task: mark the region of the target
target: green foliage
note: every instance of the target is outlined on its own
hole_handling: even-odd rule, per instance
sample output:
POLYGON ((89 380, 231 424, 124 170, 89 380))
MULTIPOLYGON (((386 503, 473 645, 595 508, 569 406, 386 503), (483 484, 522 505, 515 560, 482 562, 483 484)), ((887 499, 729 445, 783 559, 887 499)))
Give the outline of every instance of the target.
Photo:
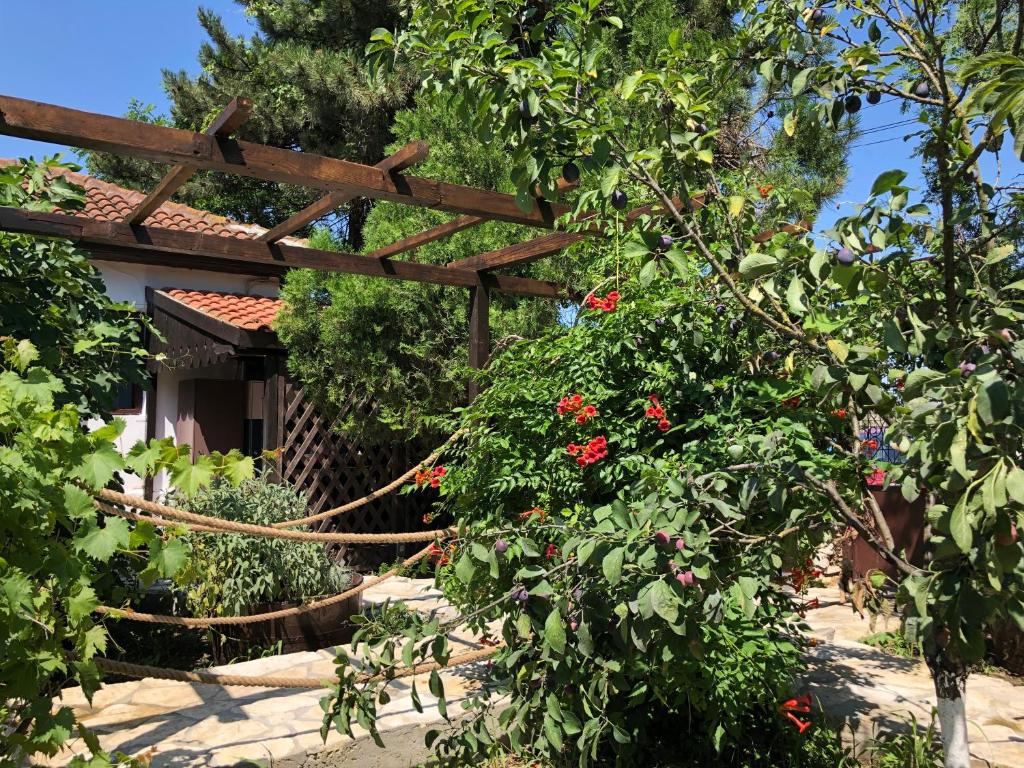
MULTIPOLYGON (((85 416, 101 416, 111 411, 118 383, 145 383, 141 331, 148 325, 132 305, 112 302, 105 294, 101 279, 84 254, 67 241, 0 232, 0 337, 7 346, 19 341, 33 344, 39 357, 31 362, 58 375, 64 387, 56 396, 56 404, 72 403, 85 416)), ((84 190, 70 184, 56 171, 60 168, 77 169, 54 158, 39 164, 24 161, 0 167, 0 205, 49 212, 56 207, 71 211, 84 205, 84 190)))
MULTIPOLYGON (((365 439, 388 440, 432 431, 432 423, 463 403, 467 376, 468 308, 465 289, 390 282, 356 276, 292 271, 283 292, 289 309, 278 318, 277 329, 288 346, 290 367, 319 401, 340 414, 338 429, 365 439)), ((460 92, 473 84, 451 83, 443 90, 422 90, 414 108, 397 113, 392 129, 396 139, 389 151, 418 138, 430 145, 430 156, 414 170, 420 176, 515 193, 529 182, 509 156, 508 142, 490 128, 478 130, 460 92)), ((701 52, 710 51, 717 37, 731 35, 732 21, 726 7, 716 3, 649 0, 630 6, 625 31, 595 25, 596 44, 604 53, 604 69, 618 76, 655 63, 673 28, 701 52)), ((491 297, 490 325, 499 350, 508 339, 533 338, 557 319, 560 308, 545 300, 517 298, 495 293, 491 297)), ((536 236, 528 228, 490 222, 417 249, 415 256, 419 262, 443 264, 536 236)), ((383 202, 375 205, 365 222, 365 251, 371 251, 451 219, 449 214, 383 202)), ((517 268, 513 272, 572 286, 586 285, 604 270, 607 259, 587 248, 577 246, 555 256, 517 268)), ((842 173, 841 151, 823 151, 828 144, 820 133, 805 141, 801 135, 788 141, 793 153, 804 147, 801 158, 777 164, 772 173, 782 180, 799 168, 805 172, 797 182, 805 187, 820 184, 823 167, 833 185, 842 173), (818 166, 804 161, 810 157, 820 159, 818 166)), ((719 109, 736 111, 734 131, 717 139, 731 159, 750 153, 739 138, 752 112, 745 104, 748 88, 737 81, 714 96, 719 109)), ((630 137, 654 130, 664 117, 656 105, 616 100, 616 118, 630 137)), ((561 145, 552 152, 553 179, 559 175, 563 163, 577 156, 561 145)), ((581 200, 589 200, 601 181, 597 177, 583 178, 581 200)), ((509 58, 526 60, 530 47, 524 42, 509 58)))
MULTIPOLYGON (((107 410, 115 382, 143 380, 145 352, 137 347, 139 321, 124 307, 112 305, 84 255, 62 239, 40 239, 0 233, 2 352, 0 367, 0 646, 0 767, 23 765, 36 754, 53 755, 76 730, 95 756, 76 764, 111 765, 93 737, 76 719, 70 707, 53 704, 53 698, 65 682, 79 683, 90 697, 101 681, 94 657, 106 653, 109 636, 105 623, 92 614, 98 604, 119 604, 127 595, 110 577, 113 562, 129 564, 129 579, 147 586, 160 577, 172 577, 187 559, 188 549, 174 530, 158 531, 153 525, 106 514, 94 505, 93 493, 120 480, 119 473, 131 471, 143 476, 166 470, 172 483, 198 486, 218 475, 239 479, 251 470, 251 460, 239 455, 211 455, 197 469, 186 459, 188 447, 176 447, 168 440, 139 444, 124 458, 115 447, 125 425, 118 419, 88 434, 82 429, 83 420, 107 410)), ((81 201, 81 193, 59 179, 47 179, 47 166, 9 165, 0 176, 2 203, 46 211, 81 201)))
MULTIPOLYGON (((780 570, 804 557, 836 521, 847 524, 898 569, 909 644, 921 647, 938 680, 962 680, 983 655, 986 626, 1007 617, 1024 626, 1024 473, 1020 452, 1024 422, 1024 283, 1012 265, 1020 264, 1019 190, 983 181, 977 160, 1000 132, 1017 133, 1014 62, 986 58, 976 66, 942 54, 950 5, 926 2, 895 16, 872 0, 857 0, 824 10, 781 2, 735 2, 737 32, 704 49, 672 30, 652 63, 624 74, 609 66, 605 35, 625 25, 608 4, 557 2, 541 10, 510 1, 441 0, 417 6, 406 31, 378 31, 370 50, 385 60, 397 50, 419 63, 427 87, 450 91, 480 135, 506 142, 520 195, 536 183, 550 190, 565 155, 577 158, 587 182, 575 208, 604 210, 598 291, 572 330, 513 346, 492 365, 486 392, 462 415, 469 436, 444 481, 443 498, 460 523, 459 550, 438 577, 464 615, 445 625, 411 621, 401 635, 373 644, 376 669, 447 653, 447 631, 498 621, 506 646, 496 655, 490 681, 454 734, 427 739, 455 762, 485 751, 501 732, 523 758, 575 764, 652 764, 659 756, 658 737, 687 715, 688 735, 720 751, 741 740, 743 719, 785 688, 794 649, 785 634, 788 604, 777 583, 780 570), (865 204, 821 238, 790 224, 817 205, 813 191, 765 184, 755 148, 730 165, 717 138, 730 129, 731 115, 717 100, 739 78, 779 105, 783 135, 826 135, 845 126, 849 95, 884 94, 920 114, 923 164, 938 193, 919 199, 900 168, 879 175, 865 204), (868 415, 888 422, 887 438, 908 460, 886 471, 908 499, 925 498, 931 559, 921 570, 893 550, 883 518, 872 511, 866 478, 878 465, 861 427, 868 415), (611 203, 622 190, 653 196, 661 205, 623 242, 611 203), (575 392, 597 412, 560 414, 555 403, 575 392), (666 413, 662 431, 642 414, 652 392, 666 413), (665 116, 649 125, 628 119, 629 103, 665 116), (512 705, 494 722, 490 691, 510 695, 512 705), (618 302, 601 296, 615 283, 618 302)), ((353 690, 344 677, 324 720, 343 731, 373 715, 378 688, 353 690)))
MULTIPOLYGON (((515 750, 533 760, 568 750, 583 761, 625 760, 647 765, 672 747, 660 740, 671 720, 687 716, 693 741, 724 750, 737 750, 752 712, 773 711, 799 665, 799 647, 787 638, 789 602, 771 582, 772 574, 806 558, 828 532, 829 507, 817 493, 791 488, 793 476, 842 474, 847 463, 815 447, 811 433, 836 426, 827 408, 793 410, 782 402, 814 391, 810 381, 767 369, 751 374, 745 367, 745 344, 728 336, 712 304, 659 277, 641 295, 625 297, 615 313, 587 312, 573 330, 557 329, 538 342, 517 344, 496 361, 485 390, 463 416, 465 425, 480 425, 449 463, 441 494, 461 525, 459 548, 444 576, 447 596, 461 608, 466 625, 477 632, 496 619, 507 648, 496 657, 491 683, 518 702, 494 725, 481 715, 491 704, 483 696, 477 719, 444 744, 449 757, 466 760, 475 747, 496 737, 489 726, 507 733, 515 750), (609 456, 582 468, 566 449, 599 436, 607 438, 609 456), (580 426, 574 413, 557 413, 560 398, 579 392, 597 414, 580 426), (673 429, 663 434, 645 413, 654 392, 673 429), (657 530, 669 534, 664 545, 655 540, 657 530)), ((448 627, 422 628, 413 623, 394 639, 362 637, 384 667, 391 658, 444 657, 446 646, 436 640, 448 627)), ((377 690, 366 690, 359 701, 344 687, 332 715, 343 728, 348 707, 371 709, 377 690)))
POLYGON ((907 645, 905 635, 901 632, 883 631, 864 637, 859 641, 865 644, 874 647, 888 654, 903 658, 913 658, 915 654, 914 649, 907 645))
MULTIPOLYGON (((437 436, 430 422, 464 403, 468 370, 468 302, 466 289, 303 270, 290 271, 282 293, 287 305, 274 326, 289 350, 289 368, 319 401, 340 415, 336 428, 360 439, 385 442, 425 433, 437 436)), ((424 176, 489 188, 509 189, 507 159, 498 146, 482 144, 461 125, 450 105, 435 96, 416 109, 401 113, 394 128, 399 138, 394 148, 418 138, 429 141, 431 156, 415 170, 424 176)), ((490 316, 493 337, 533 337, 556 320, 558 307, 550 301, 493 294, 490 316)), ((444 264, 468 254, 489 251, 528 237, 524 227, 490 222, 418 250, 417 261, 444 264)), ((382 203, 372 209, 366 225, 368 251, 441 223, 449 217, 429 209, 382 203)), ((518 271, 567 283, 579 275, 579 266, 566 257, 543 267, 518 271)), ((323 229, 314 238, 315 245, 338 248, 323 229)))
MULTIPOLYGON (((14 766, 33 753, 54 754, 78 726, 70 707, 53 707, 51 700, 64 680, 74 679, 91 695, 101 679, 92 659, 107 649, 108 634, 104 624, 93 619, 92 610, 110 595, 104 571, 115 554, 132 559, 138 579, 145 583, 175 574, 188 552, 171 531, 162 536, 150 523, 130 524, 123 519, 102 514, 92 504, 91 494, 111 481, 114 473, 127 467, 112 445, 124 426, 120 420, 87 435, 80 427, 81 414, 71 405, 58 406, 55 399, 64 393, 64 384, 48 370, 25 361, 42 357, 30 343, 16 346, 21 354, 6 354, 0 378, 0 556, 0 641, 6 649, 0 667, 0 719, 5 725, 0 741, 0 766, 14 766)), ((172 481, 178 474, 166 457, 180 455, 173 446, 164 446, 163 457, 150 464, 149 471, 170 470, 172 481)))
MULTIPOLYGON (((192 613, 199 616, 244 615, 257 603, 282 601, 299 602, 343 591, 351 581, 349 570, 331 563, 323 545, 255 536, 191 533, 184 538, 194 551, 190 566, 178 572, 178 582, 187 589, 187 604, 192 613)), ((235 485, 222 481, 213 483, 183 501, 184 508, 196 513, 228 520, 266 526, 307 515, 308 503, 304 494, 286 485, 272 483, 265 473, 235 485)))
POLYGON ((939 743, 934 709, 928 727, 922 728, 919 724, 916 716, 911 712, 908 728, 876 737, 866 745, 866 756, 865 765, 875 768, 941 768, 943 764, 943 754, 939 743))

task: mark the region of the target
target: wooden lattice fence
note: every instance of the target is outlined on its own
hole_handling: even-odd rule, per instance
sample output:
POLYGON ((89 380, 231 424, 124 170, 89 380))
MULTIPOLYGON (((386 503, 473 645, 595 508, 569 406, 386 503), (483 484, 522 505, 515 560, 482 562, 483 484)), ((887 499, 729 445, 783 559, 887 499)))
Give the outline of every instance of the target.
MULTIPOLYGON (((311 514, 338 506, 361 497, 393 480, 430 452, 428 447, 407 444, 369 445, 354 442, 332 429, 332 421, 328 421, 298 383, 287 380, 284 385, 283 447, 280 462, 282 479, 305 492, 308 496, 311 514)), ((422 520, 432 501, 432 493, 402 494, 395 492, 356 509, 319 523, 315 530, 344 532, 385 533, 426 529, 422 520)), ((361 546, 338 546, 332 553, 338 561, 363 569, 372 569, 407 553, 402 545, 361 546)))

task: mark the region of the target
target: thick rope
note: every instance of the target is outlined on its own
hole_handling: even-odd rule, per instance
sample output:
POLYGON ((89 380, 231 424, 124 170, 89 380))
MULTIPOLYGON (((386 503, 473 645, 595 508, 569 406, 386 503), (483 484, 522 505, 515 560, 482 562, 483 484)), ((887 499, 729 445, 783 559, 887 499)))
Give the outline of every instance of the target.
MULTIPOLYGON (((102 489, 96 493, 103 500, 127 507, 132 507, 158 517, 206 526, 221 531, 266 537, 327 543, 372 544, 407 543, 428 541, 454 534, 454 528, 429 531, 380 534, 340 533, 317 533, 306 531, 296 531, 225 520, 218 518, 189 512, 108 489, 102 489)), ((117 514, 123 514, 119 509, 117 514)))
POLYGON ((188 530, 194 532, 220 532, 222 530, 196 524, 188 524, 141 515, 126 510, 122 510, 100 501, 94 500, 95 506, 102 511, 129 519, 138 522, 146 522, 152 524, 157 527, 172 527, 178 525, 185 527, 188 530))
MULTIPOLYGON (((103 658, 93 658, 96 665, 105 672, 133 677, 172 680, 181 682, 233 686, 323 689, 339 684, 339 678, 335 676, 327 678, 256 676, 250 676, 203 672, 194 672, 120 662, 103 658)), ((480 661, 494 655, 502 646, 489 646, 452 657, 443 665, 436 662, 426 662, 409 667, 396 669, 390 674, 369 675, 365 674, 357 677, 356 682, 361 683, 409 677, 436 670, 454 667, 480 661)))
POLYGON ((424 465, 433 465, 447 447, 467 430, 459 430, 450 436, 448 440, 427 457, 392 482, 372 492, 361 498, 329 510, 302 518, 274 523, 272 527, 279 528, 288 528, 320 521, 363 506, 395 490, 413 478, 424 465))
POLYGON ((199 629, 217 626, 250 624, 304 614, 348 599, 395 576, 403 569, 416 563, 431 552, 432 547, 428 546, 406 559, 401 564, 372 580, 366 580, 361 584, 334 596, 307 604, 269 612, 244 616, 202 617, 184 617, 137 612, 130 609, 115 608, 108 606, 97 606, 96 612, 134 621, 178 626, 199 629))

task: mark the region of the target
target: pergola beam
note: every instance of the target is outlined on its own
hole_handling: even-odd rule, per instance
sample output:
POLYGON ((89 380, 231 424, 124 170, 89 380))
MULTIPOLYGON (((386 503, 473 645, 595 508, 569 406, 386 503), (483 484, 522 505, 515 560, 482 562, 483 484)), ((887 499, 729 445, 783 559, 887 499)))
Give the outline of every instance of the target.
POLYGON ((56 143, 132 156, 147 160, 253 177, 276 182, 343 192, 352 195, 550 229, 557 218, 568 210, 565 205, 535 199, 524 212, 513 195, 399 174, 388 174, 374 167, 332 158, 87 112, 0 95, 0 134, 56 143))
MULTIPOLYGON (((183 165, 176 165, 164 176, 153 191, 125 218, 125 222, 131 225, 140 224, 166 201, 196 173, 196 168, 183 165)), ((250 117, 252 104, 249 99, 236 97, 223 109, 204 133, 209 136, 229 137, 250 117)))
POLYGON ((472 288, 481 286, 509 294, 559 299, 564 294, 556 284, 528 278, 481 274, 468 270, 453 270, 443 266, 373 258, 362 255, 321 250, 277 243, 273 245, 256 241, 139 225, 133 227, 121 222, 106 222, 84 217, 0 207, 0 230, 43 236, 70 238, 95 253, 131 252, 136 257, 152 254, 155 259, 166 260, 169 254, 179 256, 179 266, 192 266, 180 261, 181 255, 210 268, 222 267, 231 271, 253 270, 262 273, 293 268, 312 268, 326 271, 472 288))
POLYGON ((456 233, 483 223, 486 219, 481 217, 471 216, 464 216, 402 239, 366 255, 376 258, 386 258, 410 251, 424 245, 447 237, 456 233))
MULTIPOLYGON (((488 220, 484 217, 468 216, 463 216, 404 238, 374 251, 366 255, 378 258, 386 258, 410 251, 432 242, 443 239, 462 231, 479 225, 488 220)), ((568 182, 564 179, 559 179, 557 183, 557 191, 559 195, 578 186, 578 182, 568 182)))
MULTIPOLYGON (((510 245, 494 251, 478 254, 449 263, 448 267, 454 269, 470 269, 480 271, 525 264, 556 253, 586 238, 591 233, 585 230, 581 232, 558 232, 510 245)), ((626 215, 626 224, 628 229, 640 216, 649 214, 661 205, 657 203, 653 203, 630 210, 626 215)), ((702 207, 704 203, 703 194, 693 198, 693 207, 702 207)), ((594 214, 590 214, 583 219, 593 218, 594 214)))
MULTIPOLYGON (((336 191, 328 194, 263 234, 258 239, 264 242, 273 243, 301 229, 311 223, 329 214, 355 198, 351 194, 336 191)), ((398 172, 423 161, 429 155, 429 146, 426 142, 417 140, 406 145, 374 166, 387 173, 398 172)))

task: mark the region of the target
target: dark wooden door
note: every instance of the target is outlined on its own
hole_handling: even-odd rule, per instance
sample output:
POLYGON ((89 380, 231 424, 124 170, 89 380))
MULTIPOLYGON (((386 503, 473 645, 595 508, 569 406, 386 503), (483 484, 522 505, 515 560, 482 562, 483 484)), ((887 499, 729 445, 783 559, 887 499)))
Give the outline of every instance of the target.
POLYGON ((192 446, 192 457, 208 454, 213 451, 225 453, 233 448, 242 449, 244 444, 244 429, 246 414, 246 382, 238 380, 195 379, 181 382, 179 386, 178 413, 176 436, 178 444, 187 443, 192 446))

